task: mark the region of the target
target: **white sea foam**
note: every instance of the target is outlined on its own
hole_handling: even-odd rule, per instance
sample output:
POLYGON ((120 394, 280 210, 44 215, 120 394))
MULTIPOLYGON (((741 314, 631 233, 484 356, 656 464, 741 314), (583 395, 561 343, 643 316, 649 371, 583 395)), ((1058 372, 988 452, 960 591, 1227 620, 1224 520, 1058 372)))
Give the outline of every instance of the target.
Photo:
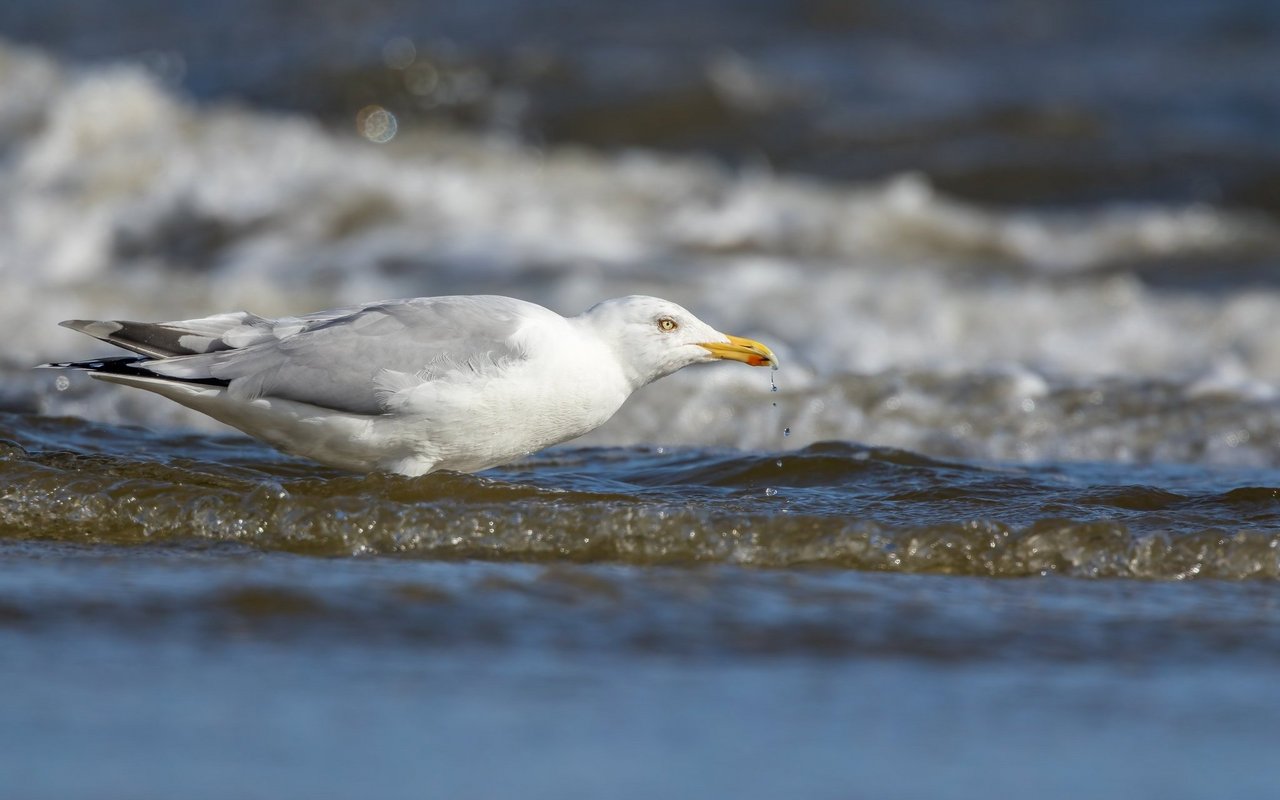
MULTIPOLYGON (((75 380, 66 393, 52 390, 53 377, 25 371, 33 363, 100 353, 95 343, 54 326, 70 317, 175 318, 240 308, 273 315, 383 297, 461 292, 511 293, 573 313, 606 296, 642 292, 671 297, 726 330, 768 341, 783 359, 780 421, 762 373, 732 368, 686 371, 644 392, 592 441, 702 443, 782 448, 781 426, 791 426, 788 448, 828 436, 990 457, 1204 457, 1216 428, 1177 429, 1162 452, 1110 400, 1153 402, 1149 413, 1178 417, 1172 399, 1143 394, 1150 381, 1170 382, 1186 403, 1232 402, 1280 419, 1271 387, 1280 384, 1280 290, 1232 284, 1231 269, 1280 256, 1280 229, 1254 216, 1206 207, 1105 207, 1067 212, 986 210, 939 194, 922 176, 906 175, 874 185, 841 185, 759 171, 730 172, 709 162, 637 152, 611 156, 568 147, 546 151, 499 139, 402 127, 385 145, 296 116, 191 104, 138 66, 73 70, 36 52, 0 44, 0 308, 7 326, 1 352, 8 405, 150 424, 210 424, 145 396, 75 380), (1217 269, 1214 280, 1161 286, 1149 279, 1171 269, 1194 272, 1217 269), (1107 381, 1128 386, 1077 409, 1070 393, 1107 381)), ((1213 458, 1235 459, 1243 443, 1265 461, 1256 436, 1237 436, 1213 458)))

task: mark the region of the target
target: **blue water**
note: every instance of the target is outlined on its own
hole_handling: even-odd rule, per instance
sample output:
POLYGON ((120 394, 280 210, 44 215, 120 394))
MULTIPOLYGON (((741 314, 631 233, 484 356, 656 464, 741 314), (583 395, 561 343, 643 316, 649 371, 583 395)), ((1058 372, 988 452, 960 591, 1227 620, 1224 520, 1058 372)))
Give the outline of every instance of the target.
POLYGON ((0 786, 7 796, 104 798, 341 796, 414 797, 936 797, 1140 798, 1269 797, 1280 774, 1273 755, 1280 740, 1280 708, 1272 681, 1280 658, 1273 585, 1202 583, 1155 587, 1142 583, 1070 580, 1024 581, 853 573, 783 574, 334 560, 240 552, 68 549, 45 545, 4 545, 0 597, 0 786), (882 629, 879 644, 834 648, 818 634, 779 646, 727 652, 750 624, 783 621, 798 627, 835 609, 865 617, 865 626, 882 629), (722 611, 702 644, 682 639, 682 616, 705 616, 719 585, 755 602, 722 611), (638 618, 649 635, 629 639, 588 633, 610 616, 638 618), (235 592, 287 592, 293 603, 257 606, 235 592), (1070 632, 1058 653, 1035 644, 1055 626, 1070 632), (1238 604, 1238 620, 1213 626, 1205 617, 1238 604), (329 600, 348 612, 320 612, 300 599, 329 600), (814 606, 800 600, 810 591, 833 598, 814 606))

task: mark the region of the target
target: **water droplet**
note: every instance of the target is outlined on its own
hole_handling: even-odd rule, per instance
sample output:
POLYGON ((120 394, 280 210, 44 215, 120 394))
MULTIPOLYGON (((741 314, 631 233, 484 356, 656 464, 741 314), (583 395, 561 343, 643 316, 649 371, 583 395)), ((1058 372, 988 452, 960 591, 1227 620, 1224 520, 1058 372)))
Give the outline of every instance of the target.
POLYGON ((771 392, 775 392, 775 394, 778 390, 778 387, 775 382, 775 384, 771 384, 771 392))
POLYGON ((778 491, 777 489, 770 487, 765 489, 765 496, 773 496, 777 495, 778 491))
POLYGON ((791 430, 789 427, 785 427, 783 432, 783 436, 788 438, 791 434, 791 430))
POLYGON ((55 381, 55 387, 57 391, 66 391, 70 385, 69 379, 63 375, 59 375, 55 381))

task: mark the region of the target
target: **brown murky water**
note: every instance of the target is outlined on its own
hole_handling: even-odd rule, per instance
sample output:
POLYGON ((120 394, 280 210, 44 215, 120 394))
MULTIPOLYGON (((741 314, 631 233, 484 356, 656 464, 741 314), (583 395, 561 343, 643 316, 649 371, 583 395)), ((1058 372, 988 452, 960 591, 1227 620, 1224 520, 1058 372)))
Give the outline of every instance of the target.
POLYGON ((262 550, 331 556, 390 555, 407 558, 649 565, 720 564, 764 568, 805 567, 1005 577, 1059 574, 1078 577, 1158 579, 1276 579, 1280 574, 1280 470, 1109 465, 976 465, 932 459, 902 451, 824 442, 787 453, 626 448, 561 449, 482 476, 446 474, 415 479, 384 475, 353 476, 287 458, 241 438, 151 434, 76 421, 11 415, 3 419, 5 496, 0 512, 6 538, 112 545, 226 543, 262 550))

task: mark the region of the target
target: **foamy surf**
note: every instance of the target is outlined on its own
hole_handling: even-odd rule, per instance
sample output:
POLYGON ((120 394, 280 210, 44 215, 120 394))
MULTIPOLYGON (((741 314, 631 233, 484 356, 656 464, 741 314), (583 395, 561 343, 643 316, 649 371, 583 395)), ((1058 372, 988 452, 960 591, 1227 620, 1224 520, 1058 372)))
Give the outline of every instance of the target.
POLYGON ((76 380, 64 391, 29 365, 97 352, 53 325, 68 317, 169 319, 243 308, 264 314, 297 313, 354 301, 411 295, 483 292, 513 293, 570 314, 607 297, 642 291, 671 297, 723 328, 778 343, 786 390, 771 399, 761 376, 720 371, 677 376, 644 393, 587 443, 671 443, 793 448, 832 438, 984 459, 1166 459, 1251 464, 1274 463, 1270 433, 1279 418, 1272 387, 1280 380, 1280 346, 1268 327, 1280 314, 1280 292, 1257 281, 1251 265, 1280 256, 1280 229, 1262 217, 1201 206, 1132 206, 1056 212, 984 209, 947 197, 913 174, 869 185, 844 185, 758 171, 732 172, 705 161, 639 152, 608 156, 571 148, 534 149, 500 137, 405 129, 386 147, 297 116, 191 103, 139 65, 84 72, 22 47, 3 45, 0 78, 0 272, 15 288, 0 299, 7 326, 1 353, 7 407, 111 421, 211 429, 212 423, 146 398, 76 380), (1132 403, 1148 404, 1153 424, 1134 418, 1132 403))

